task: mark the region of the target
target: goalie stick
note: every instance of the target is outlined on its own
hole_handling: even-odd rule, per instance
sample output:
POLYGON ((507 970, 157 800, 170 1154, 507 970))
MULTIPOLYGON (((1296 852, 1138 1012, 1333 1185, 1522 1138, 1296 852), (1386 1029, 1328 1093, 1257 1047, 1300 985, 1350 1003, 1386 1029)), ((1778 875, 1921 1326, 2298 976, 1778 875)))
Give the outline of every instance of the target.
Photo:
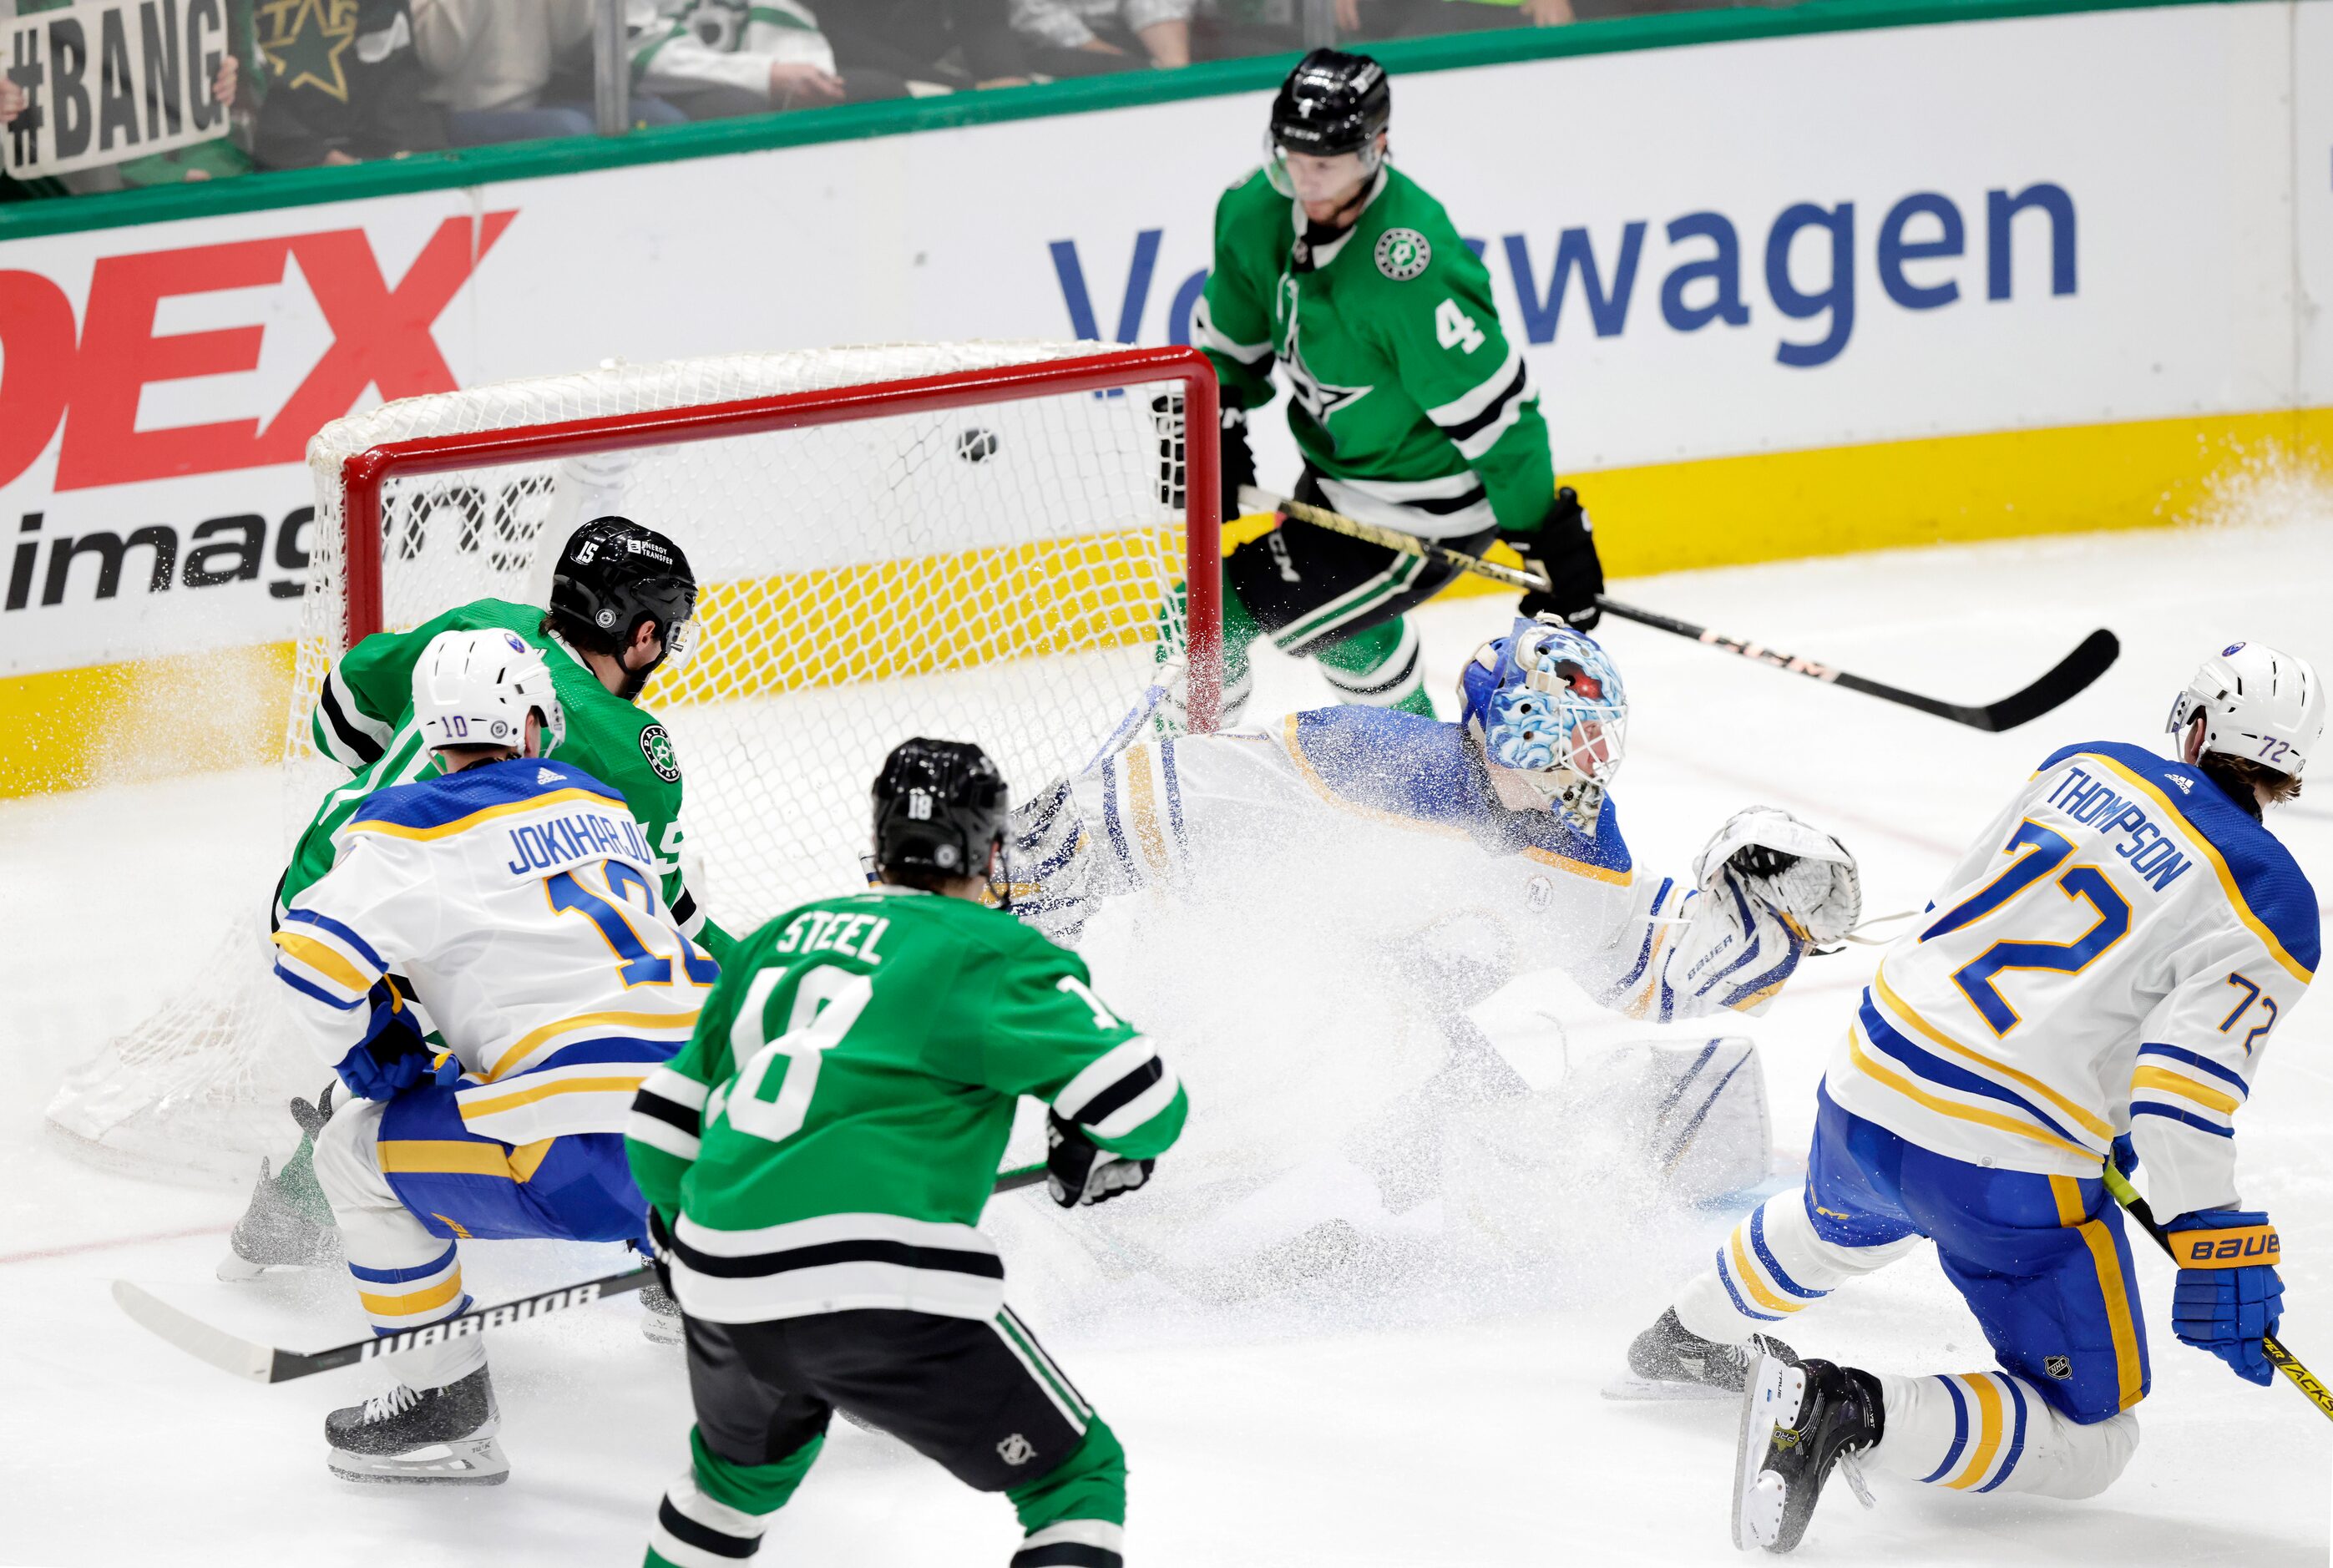
MULTIPOLYGON (((2059 707, 2094 683, 2118 658, 2119 643, 2111 631, 2098 628, 2040 678, 1998 702, 1982 706, 1954 704, 1880 682, 1669 616, 1600 596, 1597 601, 1605 613, 1665 631, 1788 672, 1832 684, 1983 731, 1996 733, 2017 727, 2059 707)), ((1308 524, 1406 553, 1442 562, 1460 571, 1528 592, 1545 592, 1550 586, 1542 577, 1483 559, 1395 529, 1362 522, 1325 508, 1243 486, 1239 498, 1243 513, 1277 512, 1308 524)))
MULTIPOLYGON (((2264 1358, 2287 1377, 2328 1419, 2333 1419, 2333 1392, 2301 1363, 2273 1334, 2265 1334, 2261 1342, 2264 1358)), ((2121 1171, 2109 1160, 2104 1168, 2103 1179, 2109 1192, 2168 1255, 2176 1260, 2176 1254, 2165 1231, 2157 1222, 2146 1200, 2139 1195, 2121 1171)))
MULTIPOLYGON (((115 1302, 128 1316, 159 1337, 206 1362, 253 1382, 274 1384, 331 1371, 418 1347, 466 1337, 637 1291, 655 1281, 654 1267, 642 1266, 464 1313, 420 1327, 312 1352, 289 1350, 242 1338, 171 1305, 130 1282, 117 1279, 110 1287, 115 1302)), ((1045 1181, 1048 1169, 1041 1163, 1002 1171, 992 1190, 996 1193, 1013 1191, 1045 1181)))

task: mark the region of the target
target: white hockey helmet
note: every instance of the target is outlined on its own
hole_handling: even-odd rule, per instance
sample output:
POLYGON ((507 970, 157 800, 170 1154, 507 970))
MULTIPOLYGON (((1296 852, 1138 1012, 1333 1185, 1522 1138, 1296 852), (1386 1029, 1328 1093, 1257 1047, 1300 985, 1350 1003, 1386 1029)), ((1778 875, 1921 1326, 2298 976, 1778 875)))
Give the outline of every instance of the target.
POLYGON ((549 755, 564 740, 564 715, 542 652, 514 633, 504 630, 445 630, 429 640, 415 668, 413 677, 414 713, 426 746, 433 751, 450 746, 524 746, 526 717, 531 710, 540 715, 543 735, 539 755, 549 755))
POLYGON ((2318 675, 2307 660, 2261 644, 2236 642, 2206 659, 2174 701, 2166 729, 2180 735, 2200 716, 2203 723, 2203 751, 2241 758, 2290 777, 2299 777, 2327 722, 2326 698, 2318 675))

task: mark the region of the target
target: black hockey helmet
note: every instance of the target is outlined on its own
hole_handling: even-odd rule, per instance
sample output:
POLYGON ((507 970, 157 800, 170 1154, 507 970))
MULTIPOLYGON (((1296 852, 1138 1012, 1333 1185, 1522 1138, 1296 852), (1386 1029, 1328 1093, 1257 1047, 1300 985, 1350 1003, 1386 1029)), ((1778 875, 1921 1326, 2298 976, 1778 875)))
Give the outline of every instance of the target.
POLYGON ((580 649, 619 657, 630 645, 642 623, 652 622, 666 649, 656 663, 639 671, 625 695, 635 695, 656 668, 685 657, 693 636, 697 586, 686 555, 671 539, 625 516, 603 515, 583 524, 568 539, 554 567, 548 607, 551 627, 580 649))
POLYGON ((1009 807, 1007 784, 985 753, 974 744, 917 736, 904 742, 889 754, 872 788, 875 866, 881 873, 919 872, 946 877, 986 874, 992 850, 1003 841, 1009 807))
POLYGON ((1385 69, 1369 56, 1319 47, 1304 56, 1283 82, 1272 103, 1269 135, 1273 145, 1288 151, 1323 157, 1369 149, 1390 121, 1390 88, 1385 69))

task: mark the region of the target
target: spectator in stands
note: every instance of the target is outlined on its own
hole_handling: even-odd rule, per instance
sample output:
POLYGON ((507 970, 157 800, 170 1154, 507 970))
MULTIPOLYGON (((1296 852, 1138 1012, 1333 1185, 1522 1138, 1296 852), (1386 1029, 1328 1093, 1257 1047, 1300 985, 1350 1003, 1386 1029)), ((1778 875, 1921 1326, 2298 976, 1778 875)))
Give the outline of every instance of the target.
MULTIPOLYGON (((64 194, 86 194, 153 185, 198 181, 248 172, 250 159, 232 140, 223 138, 166 152, 144 156, 116 164, 62 176, 21 182, 0 176, 0 200, 64 194)), ((232 48, 228 49, 212 79, 211 96, 220 105, 233 105, 241 82, 241 66, 232 48)), ((0 130, 8 126, 31 101, 27 92, 4 74, 0 74, 0 130)), ((0 21, 62 8, 73 0, 0 0, 0 21)))
POLYGON ((254 156, 263 169, 349 164, 448 145, 445 112, 428 99, 429 77, 417 53, 407 0, 355 0, 355 5, 314 5, 268 1, 254 8, 254 45, 264 67, 264 92, 256 127, 254 156))
POLYGON ((1031 62, 1041 73, 1058 77, 1084 76, 1153 66, 1177 67, 1190 63, 1190 19, 1195 0, 1013 0, 1012 24, 1029 43, 1031 62))
MULTIPOLYGON (((1576 20, 1572 0, 1334 0, 1339 37, 1365 41, 1515 27, 1564 25, 1576 20)), ((1593 16, 1632 14, 1653 10, 1697 8, 1728 0, 1682 0, 1675 5, 1664 0, 1582 0, 1593 16)))
MULTIPOLYGON (((432 78, 428 97, 446 111, 450 140, 458 146, 588 135, 597 131, 597 111, 590 99, 597 0, 408 0, 418 55, 432 78)), ((634 125, 677 123, 687 117, 655 97, 632 98, 630 120, 634 125)))
POLYGON ((1244 58, 1259 54, 1304 51, 1306 38, 1300 21, 1300 0, 1198 0, 1191 21, 1192 52, 1195 60, 1244 58))
POLYGON ((898 73, 878 69, 838 66, 836 56, 815 15, 797 0, 625 0, 635 88, 669 101, 693 119, 722 118, 907 95, 907 83, 898 73))
POLYGON ((1022 85, 1032 80, 1026 48, 1011 24, 1009 0, 825 0, 820 21, 843 71, 864 68, 894 72, 912 83, 926 83, 955 89, 1022 85))

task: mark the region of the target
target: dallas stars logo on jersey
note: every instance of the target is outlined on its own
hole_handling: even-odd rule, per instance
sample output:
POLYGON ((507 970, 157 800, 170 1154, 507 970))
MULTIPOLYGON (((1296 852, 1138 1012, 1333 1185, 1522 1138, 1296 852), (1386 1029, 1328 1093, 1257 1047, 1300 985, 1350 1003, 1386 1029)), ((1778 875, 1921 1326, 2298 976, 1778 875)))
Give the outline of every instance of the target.
POLYGON ((1282 308, 1281 357, 1291 384, 1292 398, 1326 431, 1331 415, 1356 402, 1372 389, 1368 386, 1344 386, 1323 381, 1305 364, 1298 341, 1298 281, 1293 274, 1282 274, 1280 300, 1282 308))
POLYGON ((668 783, 677 782, 682 774, 675 748, 667 731, 659 724, 650 724, 640 732, 639 746, 644 756, 658 777, 668 783))

